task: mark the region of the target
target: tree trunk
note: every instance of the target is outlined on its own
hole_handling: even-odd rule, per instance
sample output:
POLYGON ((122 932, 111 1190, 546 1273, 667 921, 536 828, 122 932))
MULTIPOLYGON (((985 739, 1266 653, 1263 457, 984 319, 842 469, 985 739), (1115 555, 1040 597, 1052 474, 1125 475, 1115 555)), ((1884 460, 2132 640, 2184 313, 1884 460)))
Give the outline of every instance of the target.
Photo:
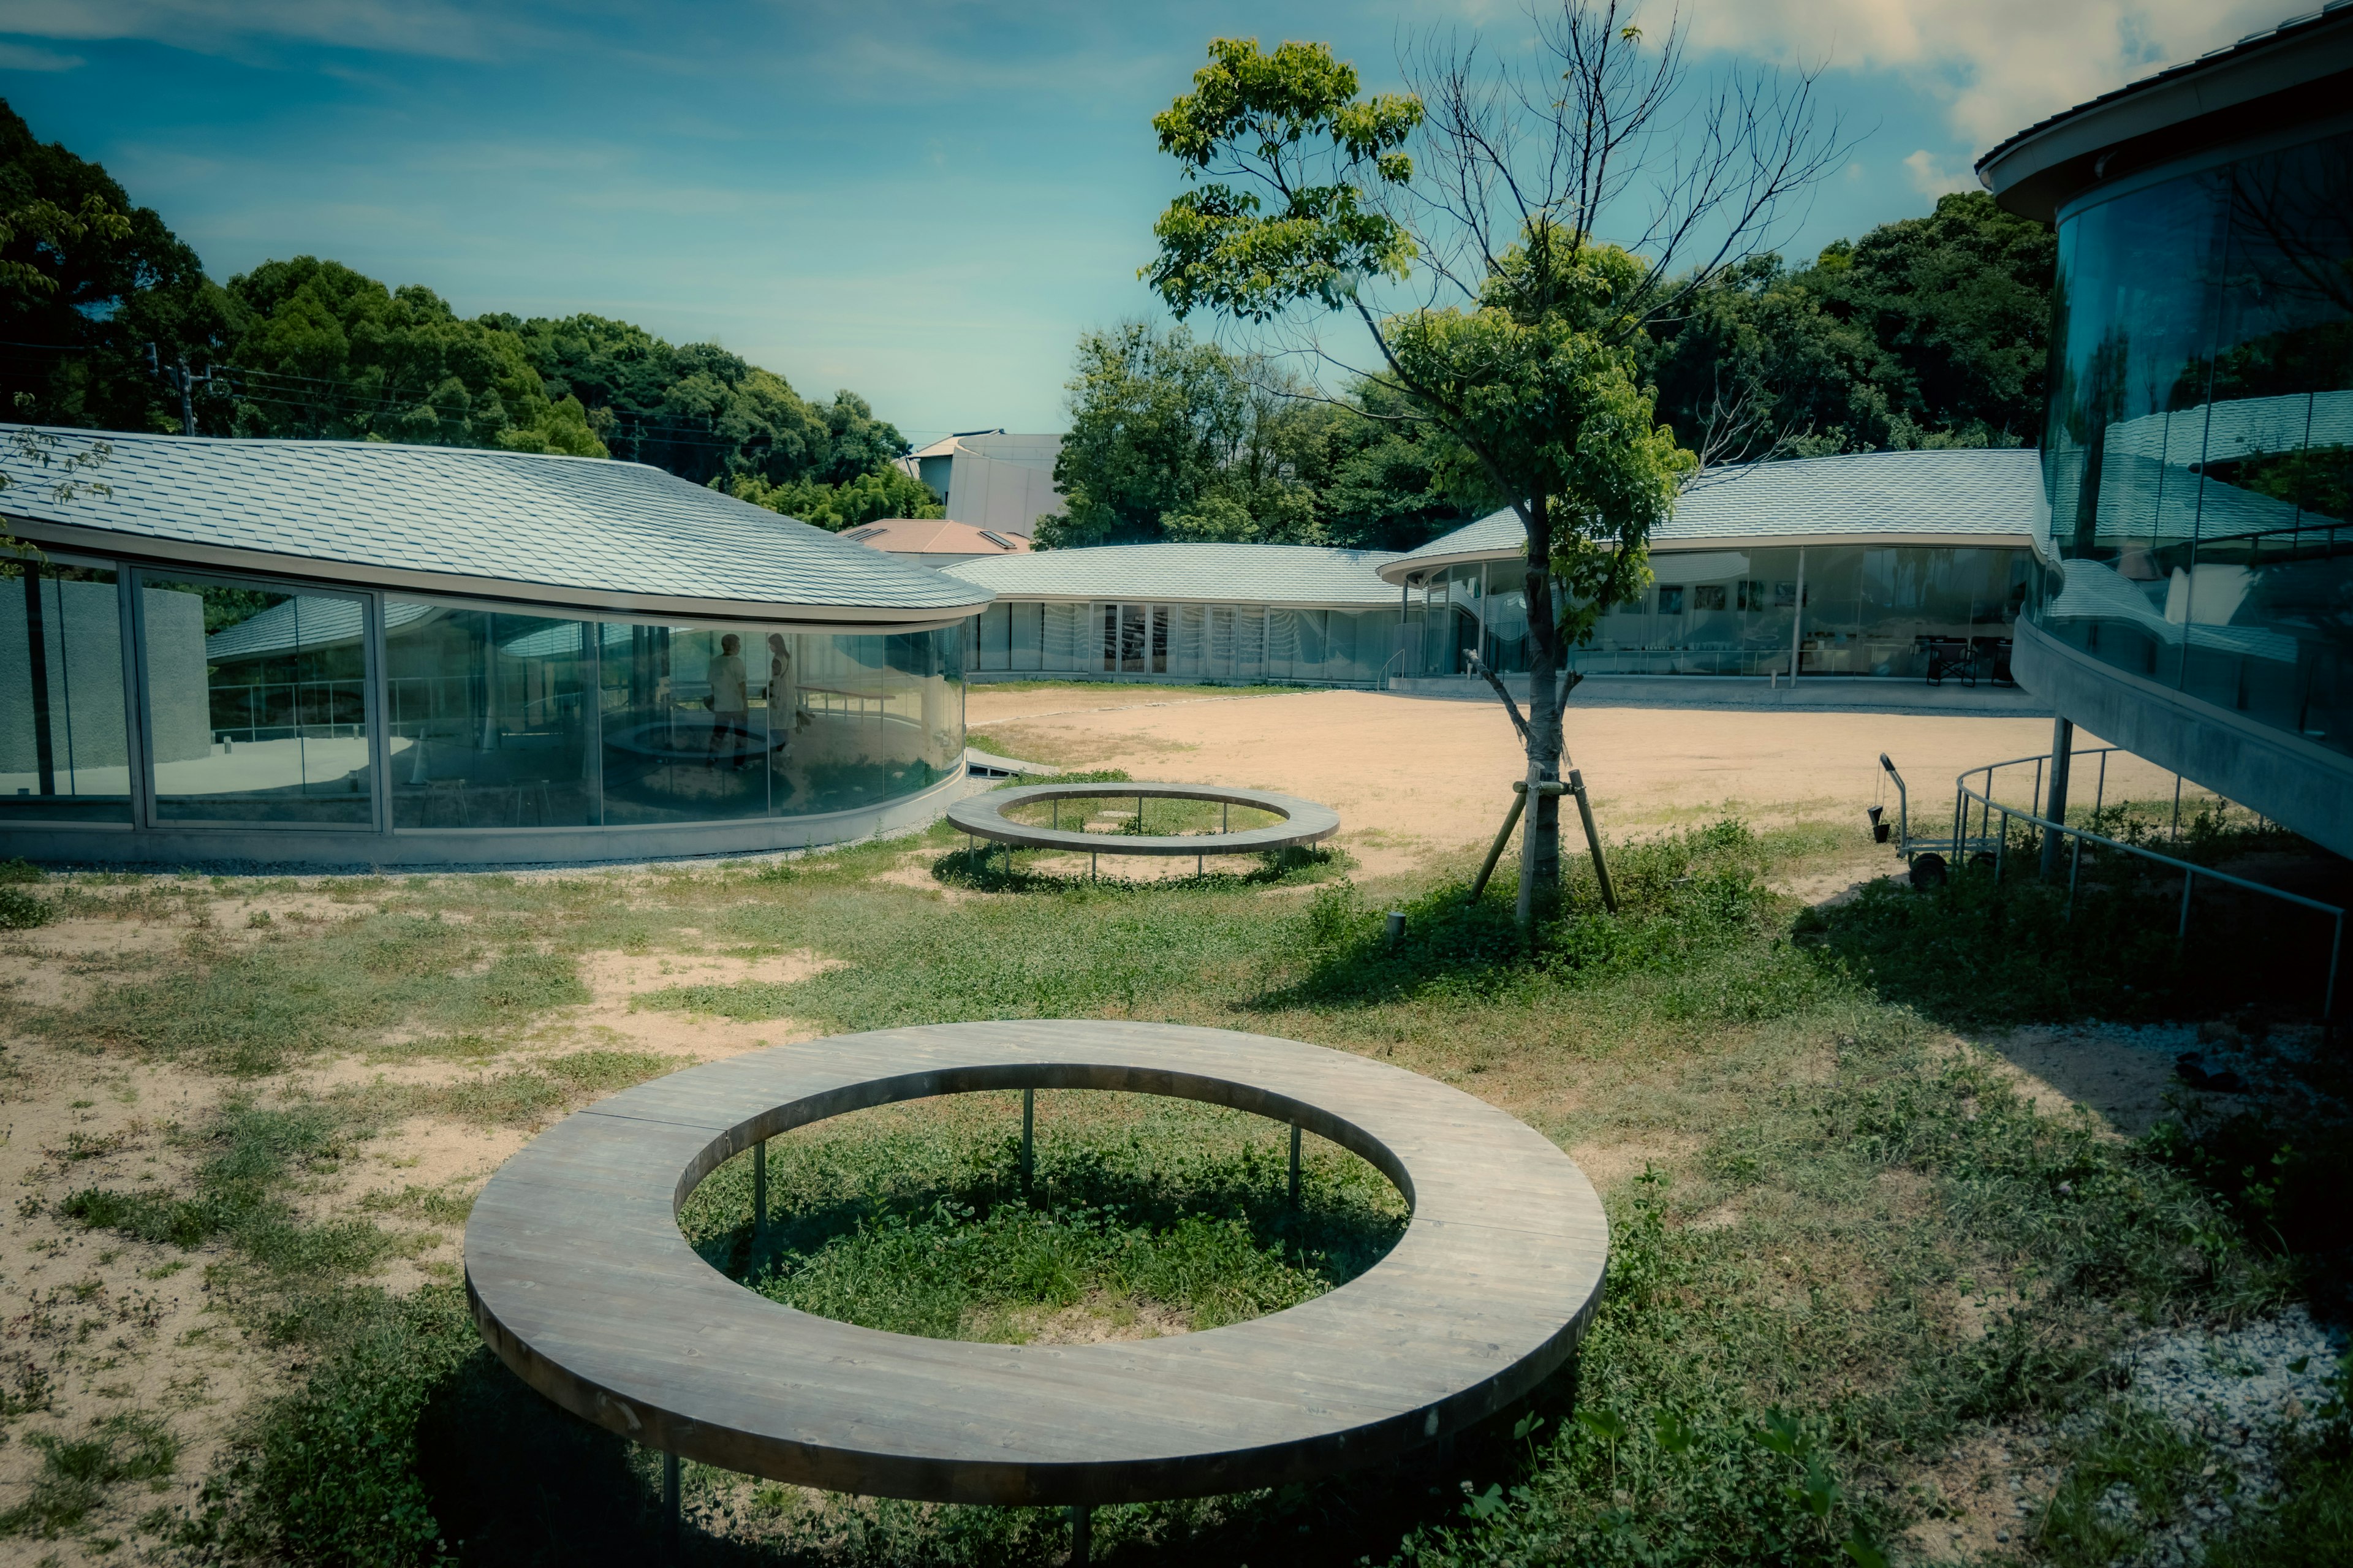
POLYGON ((1560 796, 1541 787, 1558 781, 1562 750, 1561 707, 1557 693, 1561 661, 1557 623, 1552 609, 1546 497, 1532 500, 1527 517, 1529 545, 1525 590, 1531 647, 1525 781, 1529 798, 1524 821, 1521 871, 1514 916, 1524 931, 1557 909, 1560 897, 1560 796))

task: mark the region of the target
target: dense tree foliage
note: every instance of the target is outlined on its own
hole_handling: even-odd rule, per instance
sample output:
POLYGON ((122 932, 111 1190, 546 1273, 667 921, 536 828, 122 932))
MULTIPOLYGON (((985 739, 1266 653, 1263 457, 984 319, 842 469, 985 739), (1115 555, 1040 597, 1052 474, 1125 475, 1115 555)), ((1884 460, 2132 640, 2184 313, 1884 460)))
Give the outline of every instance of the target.
POLYGON ((556 394, 577 396, 591 411, 596 430, 616 456, 650 463, 700 482, 754 478, 771 486, 800 480, 832 486, 881 472, 910 449, 895 426, 875 418, 869 403, 853 393, 839 390, 829 405, 805 401, 783 378, 712 343, 674 346, 633 324, 585 314, 560 320, 485 318, 511 334, 556 394))
POLYGON ((137 207, 101 166, 36 139, 23 120, 0 102, 0 310, 8 316, 0 353, 0 388, 16 416, 55 424, 123 429, 179 430, 179 395, 149 370, 148 353, 216 373, 192 395, 198 429, 210 435, 383 440, 637 459, 836 529, 882 515, 938 515, 929 491, 892 465, 909 444, 859 395, 843 390, 824 405, 805 399, 783 378, 713 344, 673 345, 630 323, 585 314, 559 320, 460 316, 428 288, 387 286, 335 261, 306 257, 268 262, 219 286, 152 209, 137 207))
POLYGON ((415 284, 394 290, 336 262, 301 257, 271 262, 230 280, 234 327, 224 359, 236 369, 230 430, 238 436, 384 440, 597 457, 607 456, 576 397, 554 400, 518 338, 490 321, 461 320, 433 291, 415 284))
MULTIPOLYGON (((1849 451, 2032 444, 2042 417, 2054 242, 2047 227, 2001 212, 1983 192, 1943 196, 1930 216, 1885 224, 1794 270, 1773 254, 1749 258, 1695 290, 1679 317, 1633 339, 1635 374, 1658 388, 1657 420, 1690 448, 1703 442, 1713 413, 1753 397, 1749 455, 1818 456, 1849 451)), ((1270 363, 1230 353, 1179 326, 1164 331, 1134 324, 1082 334, 1069 393, 1071 428, 1057 473, 1070 509, 1039 534, 1050 545, 1196 537, 1412 549, 1493 505, 1492 487, 1465 467, 1461 447, 1379 379, 1354 383, 1338 400, 1314 394, 1270 363)))
POLYGON ((178 428, 176 403, 167 411, 163 385, 146 372, 146 344, 154 342, 166 360, 186 353, 200 363, 216 356, 230 309, 223 291, 206 278, 195 252, 174 237, 153 209, 137 206, 104 169, 56 143, 40 143, 22 118, 0 103, 0 391, 11 414, 53 423, 115 428, 178 428))
POLYGON ((1160 540, 1236 541, 1406 549, 1460 523, 1468 515, 1438 482, 1438 458, 1425 425, 1380 387, 1366 387, 1342 403, 1321 397, 1276 365, 1196 338, 1182 325, 1163 329, 1134 322, 1082 335, 1069 392, 1070 425, 1055 470, 1066 510, 1042 522, 1038 538, 1044 547, 1160 540))
POLYGON ((1648 357, 1666 422, 1695 441, 1714 408, 1749 394, 1762 396, 1757 434, 1800 455, 1920 447, 2031 444, 2040 438, 2055 244, 2045 226, 2002 212, 1984 192, 1944 195, 1929 216, 1880 226, 1857 241, 1832 243, 1810 267, 1790 270, 1777 255, 1752 257, 1699 289, 1681 319, 1657 332, 1648 357))

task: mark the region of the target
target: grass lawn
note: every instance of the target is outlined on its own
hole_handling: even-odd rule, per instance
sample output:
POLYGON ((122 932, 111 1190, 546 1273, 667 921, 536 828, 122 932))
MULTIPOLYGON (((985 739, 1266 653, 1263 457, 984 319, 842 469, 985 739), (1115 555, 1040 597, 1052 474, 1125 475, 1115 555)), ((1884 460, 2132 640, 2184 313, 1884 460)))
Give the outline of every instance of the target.
MULTIPOLYGON (((74 1561, 544 1563, 653 1560, 656 1457, 554 1411, 483 1350, 466 1314, 454 1244, 473 1190, 533 1130, 615 1088, 729 1051, 841 1031, 1003 1016, 1144 1017, 1282 1035, 1387 1059, 1487 1098, 1570 1150, 1605 1194, 1615 1231, 1609 1291, 1574 1373, 1480 1432, 1379 1471, 1254 1494, 1098 1510, 1095 1552, 1103 1563, 1717 1564, 2136 1561, 2238 1482, 2233 1452, 2186 1436, 2124 1396, 2115 1357, 2154 1330, 2253 1321, 2333 1284, 2334 1126, 2191 1112, 2137 1142, 2024 1083, 1989 1044, 2011 1025, 2116 1011, 2198 1019, 2231 1000, 2094 920, 2052 925, 2037 893, 1875 891, 1820 911, 1774 891, 1862 858, 1859 829, 1805 823, 1761 833, 1725 821, 1615 847, 1620 915, 1600 914, 1586 877, 1532 957, 1511 926, 1507 889, 1470 909, 1456 862, 1359 885, 1335 857, 1145 885, 1076 881, 970 858, 948 830, 786 862, 553 875, 257 880, 78 876, 29 885, 49 923, 13 931, 1 1079, 18 1184, 0 1279, 0 1552, 74 1561), (1388 910, 1409 912, 1403 947, 1381 940, 1388 910)), ((1362 1162, 1312 1140, 1302 1207, 1285 1205, 1281 1128, 1179 1101, 1073 1091, 1040 1094, 1036 1183, 1019 1185, 1018 1096, 976 1095, 860 1112, 779 1139, 770 1166, 781 1222, 755 1246, 744 1161, 715 1172, 681 1215, 690 1241, 749 1288, 809 1310, 904 1332, 1029 1342, 1199 1331, 1303 1301, 1374 1265, 1406 1221, 1398 1196, 1362 1162)), ((686 1557, 709 1563, 1051 1563, 1068 1549, 1059 1512, 906 1504, 828 1495, 688 1465, 686 1557)), ((2341 1562, 2353 1510, 2343 1416, 2319 1410, 2281 1454, 2290 1500, 2204 1531, 2221 1562, 2341 1562)), ((2343 1087, 2309 1069, 2312 1106, 2343 1087)))

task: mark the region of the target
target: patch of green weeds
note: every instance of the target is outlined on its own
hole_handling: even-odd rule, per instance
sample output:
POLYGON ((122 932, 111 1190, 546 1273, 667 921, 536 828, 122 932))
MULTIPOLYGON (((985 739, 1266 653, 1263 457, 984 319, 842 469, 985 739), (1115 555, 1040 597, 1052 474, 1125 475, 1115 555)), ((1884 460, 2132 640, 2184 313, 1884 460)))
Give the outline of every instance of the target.
POLYGON ((25 1441, 42 1454, 41 1466, 24 1501, 0 1515, 0 1535, 28 1533, 51 1538, 79 1526, 104 1503, 109 1489, 125 1481, 158 1480, 171 1473, 177 1462, 179 1443, 164 1422, 134 1412, 119 1412, 92 1421, 79 1438, 57 1433, 33 1433, 25 1441))
POLYGON ((1026 1189, 1018 1164, 1018 1097, 979 1094, 903 1112, 884 1126, 839 1127, 772 1142, 768 1169, 776 1220, 765 1238, 752 1236, 748 1162, 740 1158, 712 1173, 689 1202, 681 1223, 705 1255, 773 1298, 811 1312, 894 1331, 953 1338, 1023 1339, 1045 1314, 1084 1305, 1091 1315, 1129 1319, 1138 1306, 1161 1310, 1200 1330, 1293 1306, 1361 1273, 1394 1245, 1406 1219, 1401 1197, 1367 1164, 1330 1146, 1314 1146, 1303 1163, 1301 1207, 1287 1206, 1287 1154, 1273 1123, 1211 1108, 1136 1096, 1057 1091, 1039 1095, 1044 1130, 1026 1189))
POLYGON ((55 910, 49 901, 17 886, 0 884, 0 931, 25 930, 47 924, 55 917, 55 910))
POLYGON ((329 1278, 364 1272, 401 1248, 401 1240, 364 1221, 301 1222, 282 1189, 299 1175, 329 1173, 339 1168, 367 1125, 337 1101, 316 1101, 272 1109, 233 1100, 192 1142, 202 1153, 189 1194, 155 1187, 81 1189, 65 1199, 60 1212, 90 1227, 114 1230, 145 1240, 192 1248, 224 1235, 257 1263, 280 1275, 329 1278))
POLYGON ((211 1070, 240 1076, 270 1072, 322 1048, 364 1040, 396 1018, 408 1026, 454 1030, 512 1027, 548 1009, 587 1000, 573 958, 522 945, 521 931, 508 933, 515 945, 486 953, 491 934, 475 926, 396 912, 339 921, 307 940, 276 940, 248 947, 197 937, 191 942, 187 963, 152 982, 108 987, 79 1008, 37 1011, 25 1020, 34 1032, 164 1058, 192 1058, 211 1070))
POLYGON ((2114 1562, 2141 1560, 2154 1530, 2178 1522, 2210 1454, 2206 1447, 2187 1437, 2161 1417, 2118 1400, 2088 1413, 2093 1418, 2066 1443, 2067 1468, 2063 1480, 2033 1528, 2036 1543, 2050 1560, 2069 1568, 2102 1568, 2114 1562))
POLYGON ((268 1403, 230 1466, 208 1483, 197 1512, 176 1521, 167 1534, 178 1548, 202 1560, 269 1561, 393 1568, 446 1561, 447 1542, 418 1468, 418 1418, 438 1387, 470 1356, 487 1359, 458 1288, 437 1285, 403 1299, 359 1289, 309 1302, 309 1311, 283 1318, 275 1325, 280 1338, 303 1345, 317 1360, 301 1388, 268 1403))
POLYGON ((413 1215, 441 1226, 461 1226, 470 1215, 474 1197, 449 1185, 422 1186, 408 1184, 396 1193, 382 1192, 368 1194, 360 1202, 363 1208, 413 1215))

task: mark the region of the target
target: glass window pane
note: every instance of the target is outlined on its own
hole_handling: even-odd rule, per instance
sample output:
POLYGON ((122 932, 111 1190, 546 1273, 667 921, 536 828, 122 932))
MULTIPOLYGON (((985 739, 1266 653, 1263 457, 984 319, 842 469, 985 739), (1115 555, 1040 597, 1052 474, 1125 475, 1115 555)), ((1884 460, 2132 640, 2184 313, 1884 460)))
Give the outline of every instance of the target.
POLYGON ((127 823, 132 819, 118 587, 114 572, 47 561, 16 561, 0 567, 0 821, 127 823))
POLYGON ((772 727, 768 691, 775 665, 788 690, 798 674, 788 658, 777 664, 791 639, 762 629, 615 624, 607 626, 601 651, 598 702, 603 763, 603 817, 607 826, 722 820, 765 815, 769 808, 770 774, 781 768, 792 731, 772 727))
POLYGON ((962 670, 955 632, 866 636, 776 635, 792 654, 788 672, 767 688, 777 726, 790 705, 795 727, 790 739, 776 750, 776 815, 815 815, 868 806, 918 793, 945 779, 960 763, 964 748, 962 670))
POLYGON ((594 711, 587 700, 587 671, 593 667, 595 624, 493 614, 391 600, 385 608, 393 818, 396 828, 493 827, 591 825, 596 821, 594 711))
POLYGON ((363 600, 228 578, 162 579, 142 575, 141 599, 156 814, 163 820, 373 826, 372 756, 363 600))

